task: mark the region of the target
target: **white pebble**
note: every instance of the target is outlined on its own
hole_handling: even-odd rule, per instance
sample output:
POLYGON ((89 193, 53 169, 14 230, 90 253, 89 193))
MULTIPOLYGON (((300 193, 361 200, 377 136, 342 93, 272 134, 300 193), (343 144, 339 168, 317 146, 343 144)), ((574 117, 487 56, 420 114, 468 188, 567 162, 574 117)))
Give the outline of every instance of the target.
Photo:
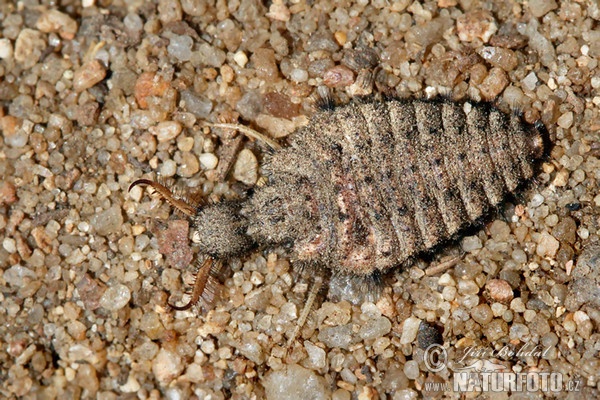
POLYGON ((535 194, 530 203, 530 207, 535 208, 539 207, 544 201, 546 199, 540 194, 535 194))
POLYGON ((32 172, 36 174, 45 178, 50 178, 54 175, 53 174, 51 170, 39 164, 35 164, 32 168, 32 172))
POLYGON ((442 274, 444 275, 441 275, 438 281, 438 285, 443 286, 455 286, 456 284, 456 282, 450 274, 446 273, 442 274))
POLYGON ((136 186, 132 188, 128 192, 130 198, 137 202, 140 202, 141 199, 143 194, 143 190, 141 186, 136 186))
POLYGON ((293 364, 278 370, 272 370, 266 373, 261 383, 262 383, 265 389, 265 396, 267 400, 284 400, 307 399, 323 400, 331 398, 331 393, 330 386, 324 377, 309 369, 307 369, 297 364, 293 364))
POLYGON ((215 350, 215 346, 213 341, 211 340, 206 340, 204 341, 203 341, 200 347, 203 353, 207 354, 208 355, 212 354, 215 350))
POLYGON ((135 393, 139 391, 141 387, 139 383, 136 379, 133 373, 130 373, 128 377, 127 382, 123 385, 120 386, 120 390, 126 393, 135 393))
POLYGON ((464 280, 460 279, 458 283, 458 290, 460 294, 475 294, 479 292, 479 288, 475 282, 471 280, 464 280))
POLYGON ((164 121, 149 129, 152 134, 156 136, 159 142, 164 142, 172 140, 176 138, 182 130, 182 126, 179 122, 173 121, 164 121))
POLYGON ((258 178, 258 162, 255 156, 250 149, 243 149, 238 156, 237 160, 234 167, 233 175, 235 179, 247 185, 254 185, 258 178))
POLYGON ((579 325, 586 321, 590 320, 590 318, 585 312, 581 311, 576 311, 573 316, 573 320, 579 325))
POLYGON ((417 361, 414 360, 410 360, 405 362, 404 368, 404 372, 407 378, 413 380, 418 378, 419 376, 419 367, 417 361))
POLYGON ((167 45, 167 50, 170 55, 176 58, 180 61, 190 61, 192 53, 193 40, 190 36, 184 35, 172 37, 168 46, 167 45))
POLYGON ((12 238, 5 238, 3 241, 3 247, 8 253, 12 253, 11 254, 16 252, 16 241, 12 238))
POLYGON ((218 163, 218 158, 212 153, 203 153, 199 156, 199 160, 203 168, 210 170, 215 169, 218 163))
POLYGON ((510 309, 518 313, 521 313, 525 311, 526 309, 522 299, 520 298, 516 298, 512 300, 510 304, 510 309))
POLYGON ((305 341, 304 345, 308 355, 308 359, 310 366, 314 369, 323 369, 326 365, 326 355, 325 351, 321 348, 315 345, 309 341, 305 341))
POLYGON ((413 317, 409 317, 404 321, 400 341, 401 344, 409 344, 413 342, 416 338, 417 334, 421 321, 419 318, 413 317))
POLYGON ((124 19, 124 23, 128 32, 140 32, 143 28, 143 21, 140 16, 134 13, 129 13, 124 19))
POLYGON ((97 190, 97 184, 94 182, 85 182, 83 185, 83 187, 84 191, 88 194, 95 194, 97 190))
POLYGON ((512 259, 518 263, 524 264, 523 263, 527 262, 527 254, 521 249, 515 249, 512 253, 512 259))
POLYGON ((581 46, 580 51, 582 55, 587 56, 589 53, 590 48, 589 47, 587 44, 585 44, 581 46))
POLYGON ((117 284, 108 288, 104 293, 100 300, 100 305, 104 308, 111 311, 116 311, 126 306, 131 298, 131 294, 130 289, 125 285, 121 284, 117 284))
POLYGON ((582 239, 585 240, 589 238, 589 235, 590 233, 588 229, 584 227, 580 227, 577 231, 578 236, 582 239))
POLYGON ((180 374, 183 371, 184 365, 180 356, 179 355, 164 348, 161 348, 158 354, 152 364, 152 371, 157 380, 163 384, 167 384, 180 374))
POLYGON ((537 76, 536 76, 535 72, 531 71, 522 81, 523 87, 528 90, 530 91, 534 91, 536 87, 538 80, 537 76))
POLYGON ((161 175, 164 177, 170 177, 176 174, 177 168, 175 161, 171 160, 166 160, 162 165, 160 171, 161 175))
POLYGON ((537 255, 541 257, 554 257, 560 245, 559 241, 555 238, 551 234, 547 232, 543 232, 540 236, 538 244, 536 250, 537 255))
POLYGON ((364 340, 368 340, 378 338, 383 336, 390 332, 392 326, 390 321, 385 317, 381 316, 373 319, 369 319, 361 328, 358 334, 364 340))
POLYGON ((11 57, 12 57, 13 52, 13 48, 10 40, 6 38, 2 38, 1 40, 0 38, 0 59, 7 59, 11 57))
POLYGON ((457 290, 455 286, 447 286, 443 288, 442 293, 442 297, 447 301, 452 301, 456 298, 457 290))
POLYGON ((567 112, 559 117, 557 121, 557 123, 561 128, 566 129, 567 129, 571 127, 573 123, 573 112, 567 112))
POLYGON ((79 231, 82 232, 88 232, 90 228, 89 222, 83 221, 77 225, 79 231))
POLYGON ((579 169, 578 169, 573 172, 572 177, 575 182, 580 183, 584 181, 585 179, 585 173, 583 170, 579 169))
POLYGON ((300 69, 295 69, 291 71, 290 75, 290 79, 295 82, 299 83, 302 82, 306 82, 308 79, 308 73, 306 70, 300 69))
POLYGON ((522 104, 523 102, 523 98, 524 94, 521 89, 514 86, 508 86, 504 91, 503 95, 505 104, 513 105, 522 104))
POLYGON ((67 264, 74 265, 81 265, 82 262, 85 261, 86 257, 81 250, 82 249, 76 249, 70 253, 66 258, 65 261, 67 264))
POLYGON ((28 142, 29 136, 25 130, 21 129, 17 129, 15 133, 10 135, 6 133, 4 136, 6 144, 12 147, 17 148, 21 148, 25 146, 28 142))
POLYGON ((248 58, 246 54, 242 51, 239 51, 235 53, 233 57, 234 61, 241 67, 244 68, 248 61, 248 58))
POLYGON ((530 322, 535 318, 536 314, 537 313, 533 310, 529 310, 528 308, 523 314, 523 318, 524 316, 525 321, 530 322))
POLYGON ((492 303, 491 308, 493 313, 495 317, 498 317, 504 314, 507 310, 507 309, 506 305, 499 303, 492 303))

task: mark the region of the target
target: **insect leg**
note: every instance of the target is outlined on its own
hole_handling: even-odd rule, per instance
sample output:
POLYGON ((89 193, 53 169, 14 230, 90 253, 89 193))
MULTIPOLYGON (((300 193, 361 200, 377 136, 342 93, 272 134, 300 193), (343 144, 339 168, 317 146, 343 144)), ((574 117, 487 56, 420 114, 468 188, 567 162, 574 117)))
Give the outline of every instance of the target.
POLYGON ((242 133, 248 137, 264 142, 266 144, 274 150, 278 150, 281 149, 281 145, 264 135, 254 130, 243 125, 238 124, 226 123, 206 123, 207 126, 212 127, 237 130, 242 133))
POLYGON ((305 305, 298 319, 297 324, 292 334, 288 340, 287 345, 289 349, 297 337, 301 329, 304 325, 312 309, 315 300, 322 286, 323 282, 322 277, 317 275, 315 278, 308 297, 305 305))

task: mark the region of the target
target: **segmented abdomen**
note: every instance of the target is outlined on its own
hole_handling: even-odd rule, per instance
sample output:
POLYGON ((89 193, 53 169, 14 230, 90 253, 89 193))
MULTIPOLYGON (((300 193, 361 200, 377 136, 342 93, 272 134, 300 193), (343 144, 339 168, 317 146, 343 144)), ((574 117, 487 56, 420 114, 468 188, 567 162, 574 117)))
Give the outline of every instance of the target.
POLYGON ((390 268, 451 238, 461 229, 477 220, 533 175, 532 163, 543 154, 543 141, 539 132, 516 115, 507 115, 488 103, 458 103, 443 99, 429 100, 392 100, 380 102, 357 102, 315 115, 308 126, 295 133, 291 139, 291 146, 275 153, 266 169, 271 177, 267 187, 259 189, 251 201, 256 215, 250 223, 250 233, 255 232, 273 242, 291 241, 298 258, 327 264, 335 262, 338 269, 365 274, 390 268))

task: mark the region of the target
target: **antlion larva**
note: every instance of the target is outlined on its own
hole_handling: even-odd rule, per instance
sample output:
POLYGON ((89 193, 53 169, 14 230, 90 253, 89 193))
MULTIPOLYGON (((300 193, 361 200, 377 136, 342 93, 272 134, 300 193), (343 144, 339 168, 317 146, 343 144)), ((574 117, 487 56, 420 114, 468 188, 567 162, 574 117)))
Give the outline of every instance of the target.
POLYGON ((294 261, 330 270, 334 273, 368 277, 387 271, 456 237, 461 231, 477 222, 534 175, 534 165, 546 152, 547 133, 542 124, 527 124, 518 113, 506 114, 490 103, 457 102, 442 98, 429 99, 356 99, 344 106, 326 106, 314 115, 309 124, 290 135, 288 146, 275 150, 267 160, 264 170, 268 180, 266 185, 256 188, 244 201, 227 201, 198 207, 175 198, 166 187, 148 180, 138 180, 131 185, 146 184, 152 186, 167 200, 190 218, 201 253, 208 257, 200 269, 190 303, 178 309, 186 309, 200 299, 210 276, 213 260, 221 261, 240 256, 257 246, 280 245, 289 250, 294 261))

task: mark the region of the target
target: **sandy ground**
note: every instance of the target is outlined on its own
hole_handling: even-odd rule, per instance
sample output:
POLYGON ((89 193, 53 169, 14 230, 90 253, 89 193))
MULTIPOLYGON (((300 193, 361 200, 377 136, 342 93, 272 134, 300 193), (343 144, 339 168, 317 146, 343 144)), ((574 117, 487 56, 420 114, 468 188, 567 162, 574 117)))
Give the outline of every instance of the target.
POLYGON ((511 394, 517 398, 598 398, 600 334, 599 156, 600 6, 597 1, 424 1, 303 1, 262 3, 251 0, 69 1, 40 3, 31 0, 0 3, 0 239, 0 396, 8 398, 332 399, 507 398, 510 391, 460 393, 453 390, 456 369, 477 362, 475 369, 558 374, 563 384, 555 393, 524 389, 511 394), (265 146, 229 131, 206 128, 205 122, 241 122, 285 144, 285 136, 310 118, 315 91, 323 85, 342 103, 354 96, 391 90, 401 97, 445 95, 456 99, 495 100, 503 107, 520 109, 528 122, 540 120, 549 128, 554 146, 535 180, 523 194, 502 207, 498 217, 448 248, 389 276, 378 299, 366 301, 340 282, 322 293, 295 341, 287 348, 313 282, 296 274, 281 249, 267 249, 227 263, 222 286, 212 308, 175 312, 167 307, 167 300, 178 301, 193 281, 195 253, 187 222, 142 187, 126 191, 135 178, 170 178, 183 193, 197 192, 210 201, 240 197, 260 179, 265 146), (423 349, 436 342, 445 349, 446 367, 433 372, 423 349))

